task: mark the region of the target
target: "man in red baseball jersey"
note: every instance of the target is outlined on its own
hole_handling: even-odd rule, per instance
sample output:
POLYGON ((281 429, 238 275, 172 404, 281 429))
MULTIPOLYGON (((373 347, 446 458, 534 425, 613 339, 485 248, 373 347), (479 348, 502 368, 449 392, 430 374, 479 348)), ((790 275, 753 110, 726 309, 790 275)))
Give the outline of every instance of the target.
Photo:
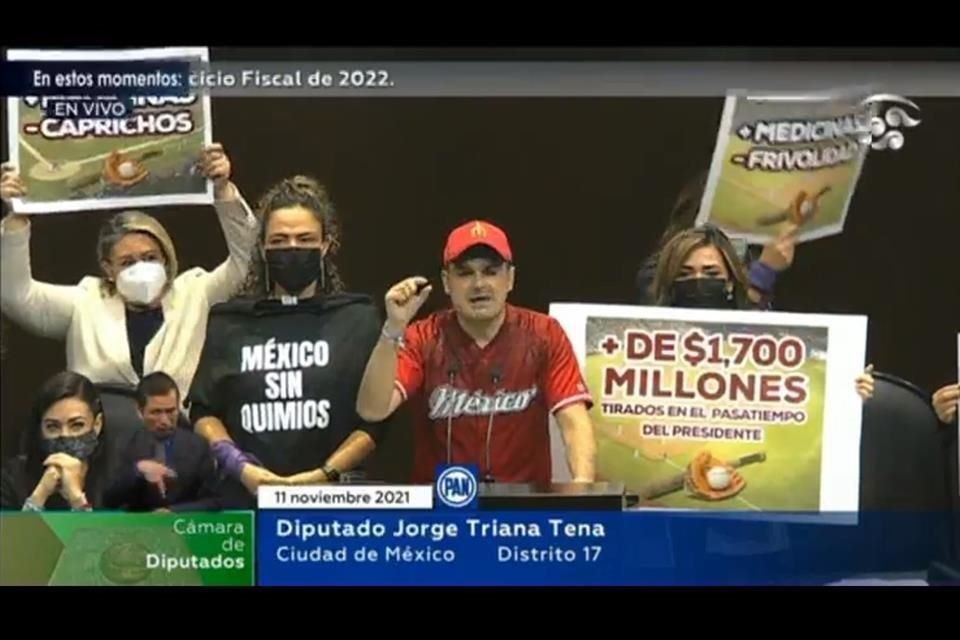
POLYGON ((453 306, 410 324, 432 289, 424 277, 410 277, 393 286, 385 296, 387 316, 380 340, 371 353, 358 394, 357 411, 363 419, 378 422, 391 415, 405 400, 412 402, 415 427, 413 483, 432 483, 438 464, 476 464, 485 479, 501 482, 548 483, 552 477, 548 417, 552 413, 561 429, 573 480, 590 483, 595 477, 595 441, 588 409, 592 402, 568 339, 555 318, 506 303, 516 277, 512 251, 505 232, 485 221, 472 221, 451 231, 443 253, 441 280, 453 306))

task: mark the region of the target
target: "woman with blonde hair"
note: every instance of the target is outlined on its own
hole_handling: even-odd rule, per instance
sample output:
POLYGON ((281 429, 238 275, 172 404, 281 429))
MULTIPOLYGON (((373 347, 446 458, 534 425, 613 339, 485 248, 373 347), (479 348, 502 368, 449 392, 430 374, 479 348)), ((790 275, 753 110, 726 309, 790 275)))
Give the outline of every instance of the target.
MULTIPOLYGON (((733 244, 723 231, 710 224, 680 231, 666 241, 657 261, 652 284, 649 290, 649 299, 657 306, 712 309, 764 310, 762 302, 755 301, 750 294, 751 288, 743 261, 738 256, 733 244)), ((865 400, 872 397, 875 383, 871 365, 854 380, 857 393, 865 400)))
MULTIPOLYGON (((209 308, 232 297, 243 284, 257 237, 257 220, 230 179, 231 162, 218 143, 206 148, 201 161, 203 173, 214 182, 216 211, 230 255, 212 271, 197 267, 181 272, 173 242, 161 223, 151 216, 139 211, 120 212, 105 222, 100 231, 96 252, 102 275, 84 277, 76 285, 54 285, 33 279, 30 253, 31 225, 28 217, 12 213, 0 222, 0 248, 2 252, 0 302, 5 316, 32 333, 66 341, 66 368, 84 375, 96 384, 134 387, 144 375, 158 370, 168 373, 185 392, 189 391, 205 338, 209 308)), ((5 202, 27 194, 22 181, 13 168, 5 164, 0 182, 0 196, 5 202)))
POLYGON ((750 287, 744 266, 729 238, 721 230, 709 225, 678 231, 665 242, 656 262, 649 294, 650 301, 657 306, 672 306, 723 309, 746 309, 755 308, 756 304, 749 296, 750 287))
MULTIPOLYGON (((727 246, 744 266, 742 283, 746 286, 745 291, 753 305, 759 308, 771 309, 774 291, 778 277, 792 265, 795 253, 797 234, 801 224, 786 215, 785 223, 776 235, 766 242, 760 250, 742 242, 737 246, 728 239, 727 246)), ((682 188, 670 212, 667 226, 657 243, 655 250, 645 261, 635 276, 635 285, 638 290, 638 304, 659 304, 656 300, 649 297, 659 258, 667 243, 678 234, 695 227, 708 178, 708 171, 704 170, 682 188)), ((778 217, 785 212, 778 212, 778 217)))

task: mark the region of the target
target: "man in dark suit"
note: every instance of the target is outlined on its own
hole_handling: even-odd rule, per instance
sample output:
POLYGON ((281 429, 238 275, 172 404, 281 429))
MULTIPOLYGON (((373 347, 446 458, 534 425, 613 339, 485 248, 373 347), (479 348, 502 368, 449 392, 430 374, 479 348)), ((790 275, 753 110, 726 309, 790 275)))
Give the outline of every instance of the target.
POLYGON ((155 372, 143 377, 137 388, 137 406, 145 428, 133 435, 125 453, 123 468, 127 472, 121 473, 108 492, 110 506, 133 511, 161 511, 184 512, 217 511, 223 508, 220 482, 214 460, 207 441, 192 431, 177 427, 180 416, 180 393, 175 381, 164 372, 155 372))

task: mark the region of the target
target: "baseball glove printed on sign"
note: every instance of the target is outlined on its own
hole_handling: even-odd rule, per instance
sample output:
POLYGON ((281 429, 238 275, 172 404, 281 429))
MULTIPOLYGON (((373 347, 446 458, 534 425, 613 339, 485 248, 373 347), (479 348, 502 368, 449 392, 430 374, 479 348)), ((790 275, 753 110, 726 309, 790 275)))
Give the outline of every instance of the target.
POLYGON ((707 451, 703 451, 694 458, 689 465, 684 477, 684 485, 687 492, 694 497, 707 500, 721 500, 730 498, 741 492, 745 488, 746 483, 741 474, 731 465, 713 456, 707 451))
POLYGON ((105 162, 103 174, 106 181, 112 184, 123 186, 131 186, 141 181, 147 176, 148 172, 144 166, 135 158, 115 150, 110 153, 105 162))

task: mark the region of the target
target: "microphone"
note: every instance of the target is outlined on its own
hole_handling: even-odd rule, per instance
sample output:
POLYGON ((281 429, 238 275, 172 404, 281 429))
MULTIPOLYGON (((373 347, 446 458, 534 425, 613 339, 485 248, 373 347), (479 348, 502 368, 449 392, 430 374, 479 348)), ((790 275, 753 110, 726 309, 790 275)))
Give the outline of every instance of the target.
MULTIPOLYGON (((485 465, 486 471, 481 481, 489 483, 496 482, 492 474, 491 457, 491 440, 493 423, 496 412, 495 407, 492 407, 489 417, 485 443, 485 465)), ((492 367, 490 375, 491 383, 495 386, 500 384, 502 377, 502 365, 498 363, 492 367)), ((495 387, 494 392, 496 394, 497 390, 495 387)))
MULTIPOLYGON (((452 421, 453 417, 452 411, 448 414, 447 423, 446 444, 447 450, 446 455, 447 465, 451 465, 452 451, 452 421)), ((459 373, 459 363, 457 360, 453 360, 447 368, 447 372, 448 384, 453 386, 455 380, 459 373)))

